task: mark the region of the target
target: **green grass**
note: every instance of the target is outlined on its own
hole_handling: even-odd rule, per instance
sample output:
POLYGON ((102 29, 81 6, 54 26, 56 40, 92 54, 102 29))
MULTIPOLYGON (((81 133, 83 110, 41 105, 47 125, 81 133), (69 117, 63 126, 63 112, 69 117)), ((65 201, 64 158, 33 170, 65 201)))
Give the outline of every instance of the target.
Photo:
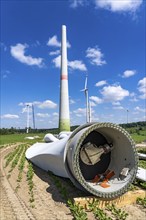
POLYGON ((139 154, 140 153, 146 154, 146 148, 145 147, 141 147, 139 148, 138 146, 137 150, 139 154))
POLYGON ((146 136, 142 135, 144 134, 139 134, 139 135, 136 133, 132 134, 131 135, 131 136, 135 142, 136 143, 140 143, 145 141, 146 140, 146 136))
MULTIPOLYGON (((36 134, 14 134, 6 135, 1 135, 0 140, 0 146, 6 144, 14 143, 18 142, 29 143, 34 143, 38 141, 42 142, 43 138, 46 135, 44 134, 40 133, 42 134, 37 134, 37 135, 41 138, 32 140, 24 139, 24 138, 28 136, 36 136, 36 134)), ((140 143, 146 139, 146 137, 144 136, 139 135, 135 134, 132 134, 131 136, 136 143, 140 143)))
POLYGON ((146 169, 146 161, 144 160, 139 160, 138 166, 142 168, 146 169))
POLYGON ((140 128, 136 127, 126 128, 124 129, 127 130, 133 139, 136 143, 140 143, 146 141, 146 126, 144 126, 140 128))
MULTIPOLYGON (((9 144, 18 142, 29 143, 27 142, 32 143, 38 142, 36 141, 42 142, 42 140, 46 133, 30 134, 32 133, 28 134, 24 133, 25 134, 15 134, 1 135, 0 138, 0 149, 1 147, 1 146, 5 144, 9 144), (28 136, 38 136, 41 138, 32 140, 24 139, 24 138, 28 136)), ((131 136, 136 143, 140 143, 146 140, 146 134, 145 130, 141 130, 137 132, 139 133, 135 132, 131 133, 130 130, 131 129, 126 129, 131 135, 131 136)))
POLYGON ((136 202, 138 202, 136 203, 143 206, 143 208, 146 208, 146 198, 143 199, 138 197, 136 202))
POLYGON ((34 143, 38 141, 41 141, 41 143, 45 134, 41 133, 42 134, 17 134, 1 135, 0 138, 0 146, 6 144, 14 143, 18 142, 29 143, 34 143), (29 140, 24 138, 29 136, 33 136, 31 137, 35 136, 39 136, 40 137, 39 139, 29 140))

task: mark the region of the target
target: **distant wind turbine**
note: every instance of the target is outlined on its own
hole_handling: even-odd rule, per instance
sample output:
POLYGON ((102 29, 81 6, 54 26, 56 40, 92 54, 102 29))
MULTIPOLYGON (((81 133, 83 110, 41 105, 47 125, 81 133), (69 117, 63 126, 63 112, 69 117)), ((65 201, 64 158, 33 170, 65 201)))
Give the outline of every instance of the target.
POLYGON ((91 102, 89 100, 89 122, 93 121, 92 120, 92 115, 91 102))
POLYGON ((35 116, 34 109, 34 105, 32 103, 32 113, 33 125, 33 129, 35 129, 35 116))
POLYGON ((27 128, 26 133, 29 133, 29 109, 30 105, 28 103, 27 106, 27 128))
POLYGON ((27 114, 27 120, 26 133, 29 133, 30 121, 30 109, 32 114, 32 119, 33 129, 35 129, 35 116, 34 107, 33 103, 27 103, 26 106, 22 111, 22 113, 26 112, 27 114))
POLYGON ((90 121, 90 115, 91 115, 89 107, 89 102, 88 93, 87 82, 88 78, 87 80, 87 76, 86 74, 85 83, 84 89, 80 90, 83 91, 85 93, 86 103, 86 123, 89 123, 90 121))

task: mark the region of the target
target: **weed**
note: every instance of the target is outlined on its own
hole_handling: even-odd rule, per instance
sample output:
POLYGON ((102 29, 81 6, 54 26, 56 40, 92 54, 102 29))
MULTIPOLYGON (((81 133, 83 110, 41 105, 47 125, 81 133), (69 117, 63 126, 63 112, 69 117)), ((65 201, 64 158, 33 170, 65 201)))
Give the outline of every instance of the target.
POLYGON ((59 177, 56 176, 50 172, 48 172, 50 177, 51 177, 54 182, 55 185, 58 189, 63 199, 66 200, 68 206, 74 218, 74 220, 85 220, 89 219, 87 217, 87 213, 85 212, 83 207, 79 205, 74 203, 71 199, 68 199, 68 193, 66 189, 60 180, 59 177))
POLYGON ((118 220, 125 220, 127 218, 128 214, 129 213, 125 213, 127 212, 120 210, 122 209, 117 209, 113 203, 112 205, 108 205, 106 206, 107 210, 112 212, 112 213, 116 218, 118 220))
POLYGON ((146 208, 146 198, 143 199, 138 197, 136 201, 136 203, 143 206, 143 208, 146 208))
POLYGON ((134 191, 138 189, 138 186, 131 184, 130 185, 128 188, 129 191, 134 191))
POLYGON ((11 166, 11 170, 10 168, 9 172, 12 172, 14 168, 15 168, 18 163, 22 153, 24 149, 24 146, 22 145, 19 146, 19 152, 18 150, 16 154, 13 158, 13 160, 11 166))
POLYGON ((144 160, 139 160, 138 166, 142 168, 146 169, 146 161, 144 160))
POLYGON ((87 217, 87 213, 85 212, 83 207, 78 204, 76 204, 70 199, 68 199, 67 204, 70 209, 71 212, 75 220, 87 220, 88 218, 87 217))
POLYGON ((146 148, 142 147, 141 148, 137 148, 138 153, 141 153, 146 154, 146 148))
POLYGON ((20 162, 18 166, 19 173, 18 176, 17 181, 20 182, 21 182, 22 178, 22 174, 26 160, 25 156, 25 152, 27 148, 27 146, 25 146, 24 151, 20 160, 20 162))
POLYGON ((140 180, 136 179, 133 184, 143 189, 146 189, 146 182, 144 182, 140 180))
POLYGON ((28 165, 27 178, 29 190, 30 198, 29 200, 31 204, 32 203, 34 202, 33 186, 34 188, 33 177, 34 173, 33 166, 29 161, 28 165))
POLYGON ((13 159, 19 150, 18 146, 14 151, 10 153, 8 157, 7 156, 5 166, 6 168, 13 159))
POLYGON ((89 210, 92 211, 96 219, 103 220, 113 220, 108 216, 107 215, 103 210, 98 207, 99 205, 99 200, 95 199, 91 202, 89 200, 88 204, 89 210))

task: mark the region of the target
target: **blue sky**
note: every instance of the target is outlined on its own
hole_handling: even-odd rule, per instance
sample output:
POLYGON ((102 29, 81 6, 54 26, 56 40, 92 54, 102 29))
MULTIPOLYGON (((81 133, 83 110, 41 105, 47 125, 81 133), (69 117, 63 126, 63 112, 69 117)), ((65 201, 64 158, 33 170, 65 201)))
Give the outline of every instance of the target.
MULTIPOLYGON (((84 88, 86 74, 88 74, 88 81, 89 97, 92 108, 92 120, 100 122, 127 123, 127 112, 128 114, 128 122, 145 121, 145 109, 146 76, 145 51, 146 46, 145 37, 145 10, 146 2, 142 0, 78 0, 41 1, 37 0, 33 1, 15 1, 1 1, 1 39, 0 43, 1 51, 1 127, 11 127, 22 128, 26 127, 26 103, 33 103, 35 112, 36 128, 47 128, 58 127, 59 97, 60 59, 61 25, 66 25, 67 29, 68 51, 68 66, 71 125, 82 124, 86 122, 85 112, 85 98, 84 93, 80 91, 84 88)), ((32 115, 30 110, 30 126, 32 122, 32 115)))

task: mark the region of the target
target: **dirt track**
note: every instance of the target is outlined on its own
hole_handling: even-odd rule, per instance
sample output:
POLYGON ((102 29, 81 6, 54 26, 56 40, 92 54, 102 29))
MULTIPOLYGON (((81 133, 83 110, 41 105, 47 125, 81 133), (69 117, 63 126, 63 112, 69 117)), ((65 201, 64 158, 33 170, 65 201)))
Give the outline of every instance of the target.
POLYGON ((9 147, 6 149, 1 150, 1 165, 0 169, 1 181, 0 186, 1 206, 1 219, 9 219, 7 220, 14 219, 32 219, 32 220, 36 219, 33 215, 32 213, 22 200, 20 199, 11 186, 7 178, 3 167, 4 157, 9 151, 10 149, 10 147, 9 147))
MULTIPOLYGON (((0 188, 1 192, 0 193, 1 206, 0 219, 3 220, 27 220, 31 219, 42 220, 69 220, 73 219, 69 209, 66 205, 61 196, 57 188, 54 184, 51 178, 47 173, 40 169, 34 166, 34 175, 33 177, 34 187, 33 191, 34 195, 34 203, 30 203, 29 199, 30 197, 28 188, 28 184, 26 180, 27 166, 28 165, 26 162, 23 172, 23 176, 22 181, 19 188, 17 189, 18 184, 17 180, 18 174, 18 170, 16 167, 9 178, 8 177, 10 166, 4 168, 5 162, 5 156, 14 148, 14 144, 13 146, 1 149, 0 152, 1 161, 0 168, 0 175, 1 179, 0 188)), ((141 207, 136 205, 133 205, 125 207, 125 211, 129 213, 127 220, 145 220, 145 214, 144 210, 140 208, 141 207)), ((69 187, 67 190, 72 197, 77 197, 79 191, 74 189, 66 184, 66 181, 62 179, 62 183, 65 187, 69 187)), ((88 213, 88 219, 93 220, 95 219, 92 213, 88 213)))
MULTIPOLYGON (((30 207, 29 198, 29 196, 27 192, 27 184, 25 178, 23 178, 23 183, 20 184, 24 187, 22 187, 16 192, 17 180, 16 182, 17 170, 15 169, 12 176, 8 179, 7 176, 9 168, 4 168, 4 159, 5 155, 7 155, 13 147, 9 147, 5 149, 2 149, 0 153, 1 155, 1 165, 0 170, 1 180, 0 187, 1 193, 0 191, 1 208, 0 212, 1 220, 11 220, 15 219, 19 220, 20 219, 25 220, 30 219, 35 220, 33 219, 41 220, 39 219, 49 220, 60 219, 64 220, 68 220, 72 219, 69 210, 64 204, 57 202, 55 203, 53 199, 52 198, 52 193, 49 193, 45 190, 50 187, 49 186, 47 180, 46 182, 41 180, 37 175, 34 175, 34 182, 36 183, 34 189, 35 203, 35 207, 33 208, 30 207)), ((38 168, 37 172, 41 171, 38 168)), ((41 173, 38 175, 42 175, 41 173)), ((42 174, 45 175, 45 173, 42 174)), ((48 174, 47 177, 48 179, 48 174)))

